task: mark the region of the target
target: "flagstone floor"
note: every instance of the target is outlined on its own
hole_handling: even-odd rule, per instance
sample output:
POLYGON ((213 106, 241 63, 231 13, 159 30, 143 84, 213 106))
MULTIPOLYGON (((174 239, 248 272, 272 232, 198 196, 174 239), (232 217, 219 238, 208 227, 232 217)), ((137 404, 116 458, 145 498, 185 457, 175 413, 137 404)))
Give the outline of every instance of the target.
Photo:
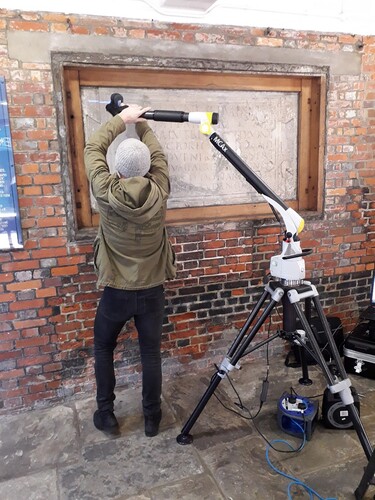
MULTIPOLYGON (((176 438, 207 387, 216 369, 170 377, 164 381, 163 398, 163 418, 159 435, 153 438, 144 437, 139 388, 118 388, 115 411, 122 431, 118 437, 109 437, 94 428, 91 417, 96 404, 93 396, 44 409, 0 417, 0 499, 5 500, 181 500, 240 500, 287 499, 288 486, 293 480, 276 472, 271 466, 305 483, 324 498, 353 499, 367 461, 355 430, 326 429, 319 420, 311 437, 299 452, 288 453, 270 450, 268 463, 266 456, 267 440, 287 440, 295 450, 301 443, 301 439, 283 432, 277 423, 277 403, 282 394, 292 387, 301 396, 312 397, 321 404, 325 381, 316 367, 310 367, 311 387, 298 384, 301 374, 299 369, 285 367, 282 356, 271 359, 268 398, 254 422, 249 419, 249 414, 239 408, 237 395, 227 377, 222 380, 191 430, 194 440, 192 444, 183 446, 176 442, 176 438)), ((259 396, 266 369, 263 359, 244 363, 241 370, 231 372, 230 379, 244 406, 255 416, 259 406, 259 396)), ((371 443, 375 443, 375 381, 351 375, 351 380, 359 393, 361 418, 371 443)), ((293 498, 308 498, 306 491, 291 485, 293 498)), ((290 450, 282 441, 273 444, 277 449, 290 450)), ((364 498, 373 498, 375 487, 371 485, 364 498)))

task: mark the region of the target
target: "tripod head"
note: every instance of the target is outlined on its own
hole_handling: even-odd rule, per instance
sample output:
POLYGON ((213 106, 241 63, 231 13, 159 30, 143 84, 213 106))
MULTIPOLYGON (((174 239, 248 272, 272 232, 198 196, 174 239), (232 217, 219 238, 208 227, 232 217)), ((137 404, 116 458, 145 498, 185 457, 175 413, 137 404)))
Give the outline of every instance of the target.
MULTIPOLYGON (((279 213, 283 220, 285 227, 281 254, 271 258, 270 272, 273 277, 288 285, 298 285, 305 277, 305 266, 303 257, 312 253, 311 249, 301 250, 299 234, 304 229, 304 220, 296 211, 286 205, 235 152, 210 126, 218 124, 219 118, 218 113, 200 112, 189 112, 164 110, 146 111, 142 116, 146 119, 169 122, 187 122, 199 124, 201 132, 209 137, 211 143, 243 176, 259 194, 263 196, 276 215, 275 210, 279 213)), ((106 111, 115 116, 128 106, 123 101, 123 96, 118 93, 113 93, 109 102, 106 106, 106 111)))

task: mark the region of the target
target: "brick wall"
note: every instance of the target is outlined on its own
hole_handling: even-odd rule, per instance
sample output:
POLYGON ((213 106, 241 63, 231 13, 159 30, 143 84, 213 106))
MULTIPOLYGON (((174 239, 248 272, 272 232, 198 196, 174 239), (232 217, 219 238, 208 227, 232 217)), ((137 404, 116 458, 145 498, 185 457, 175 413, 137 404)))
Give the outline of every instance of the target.
MULTIPOLYGON (((359 52, 362 56, 361 75, 338 75, 330 77, 327 104, 325 203, 324 218, 308 218, 302 246, 314 248, 315 252, 306 259, 308 277, 317 284, 327 313, 340 315, 348 332, 358 317, 358 312, 366 303, 371 272, 374 267, 375 197, 375 164, 374 160, 375 128, 375 38, 254 28, 238 28, 128 21, 124 19, 68 16, 60 14, 0 10, 0 72, 6 80, 21 217, 25 245, 23 250, 0 253, 1 272, 0 277, 1 308, 0 337, 0 412, 45 405, 83 391, 93 391, 93 320, 100 293, 96 288, 92 263, 92 242, 69 242, 67 225, 66 202, 63 191, 51 68, 49 63, 24 63, 8 56, 8 34, 15 31, 64 33, 134 39, 155 39, 160 43, 177 40, 186 44, 216 44, 302 49, 325 53, 359 52)), ((170 233, 178 258, 178 278, 167 285, 168 304, 163 337, 164 370, 168 375, 183 370, 207 366, 225 353, 231 339, 242 324, 262 288, 263 277, 268 271, 269 258, 277 252, 279 228, 271 221, 219 221, 210 224, 170 227, 170 233)), ((121 337, 116 356, 119 383, 139 382, 140 368, 136 337, 132 325, 128 325, 121 337)))

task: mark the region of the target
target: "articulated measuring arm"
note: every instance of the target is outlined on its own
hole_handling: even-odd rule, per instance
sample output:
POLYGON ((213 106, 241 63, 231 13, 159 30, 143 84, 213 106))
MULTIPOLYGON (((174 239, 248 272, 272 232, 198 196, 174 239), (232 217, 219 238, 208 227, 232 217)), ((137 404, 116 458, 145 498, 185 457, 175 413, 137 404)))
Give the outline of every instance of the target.
MULTIPOLYGON (((252 170, 210 126, 218 123, 219 117, 217 113, 172 111, 164 110, 145 112, 142 117, 156 121, 175 122, 187 122, 199 124, 201 132, 209 137, 211 143, 243 176, 252 186, 280 215, 283 220, 285 228, 281 254, 271 258, 270 272, 273 277, 291 282, 297 282, 305 279, 305 268, 303 256, 311 253, 311 249, 301 250, 299 235, 304 226, 304 220, 299 214, 285 204, 252 170)), ((111 95, 111 100, 106 107, 107 111, 114 116, 127 106, 123 104, 123 97, 116 93, 111 95)))
POLYGON ((291 282, 297 282, 305 279, 305 267, 303 256, 311 253, 311 249, 301 250, 299 234, 304 228, 304 220, 299 214, 289 207, 265 184, 217 133, 213 131, 210 123, 206 121, 201 123, 200 130, 203 134, 208 135, 211 143, 243 176, 266 201, 279 213, 283 220, 285 228, 281 254, 271 258, 270 272, 273 277, 291 282))

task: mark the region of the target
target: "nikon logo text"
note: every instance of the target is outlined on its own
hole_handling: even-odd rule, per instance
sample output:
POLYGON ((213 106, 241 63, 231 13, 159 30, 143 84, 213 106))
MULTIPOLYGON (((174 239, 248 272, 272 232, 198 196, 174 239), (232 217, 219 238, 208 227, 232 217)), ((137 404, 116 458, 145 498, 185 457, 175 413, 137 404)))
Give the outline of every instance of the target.
POLYGON ((228 148, 227 147, 224 142, 220 138, 216 137, 213 139, 214 141, 218 146, 219 147, 224 151, 222 152, 226 152, 228 148))

